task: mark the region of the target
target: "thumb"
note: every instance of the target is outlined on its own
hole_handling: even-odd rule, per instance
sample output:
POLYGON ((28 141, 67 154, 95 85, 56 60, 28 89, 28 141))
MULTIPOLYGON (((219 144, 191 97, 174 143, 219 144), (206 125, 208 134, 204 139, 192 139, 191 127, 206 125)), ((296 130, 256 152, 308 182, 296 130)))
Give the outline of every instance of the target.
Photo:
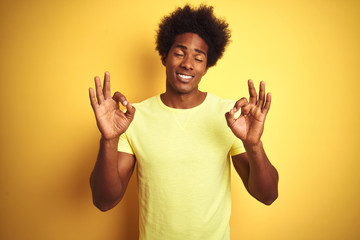
POLYGON ((225 114, 225 116, 227 123, 229 127, 232 126, 235 121, 236 120, 234 116, 235 112, 234 108, 233 110, 232 108, 230 111, 225 114))
POLYGON ((127 118, 132 120, 134 116, 136 110, 135 107, 134 108, 130 102, 127 102, 126 104, 127 112, 126 110, 125 115, 127 118))

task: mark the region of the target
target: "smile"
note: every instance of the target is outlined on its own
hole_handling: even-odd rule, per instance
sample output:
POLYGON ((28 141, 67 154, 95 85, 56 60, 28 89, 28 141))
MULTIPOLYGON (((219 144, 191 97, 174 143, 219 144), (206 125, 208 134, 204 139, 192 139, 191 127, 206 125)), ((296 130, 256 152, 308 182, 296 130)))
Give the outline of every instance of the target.
POLYGON ((177 74, 178 76, 184 79, 189 79, 194 77, 190 75, 186 75, 178 73, 177 74))

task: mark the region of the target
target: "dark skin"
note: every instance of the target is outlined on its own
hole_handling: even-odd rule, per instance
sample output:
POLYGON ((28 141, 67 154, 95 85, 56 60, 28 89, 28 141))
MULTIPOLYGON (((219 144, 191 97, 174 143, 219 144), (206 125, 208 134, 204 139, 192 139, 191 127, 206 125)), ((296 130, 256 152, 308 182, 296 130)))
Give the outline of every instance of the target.
POLYGON ((101 211, 106 211, 112 208, 122 199, 135 166, 135 156, 133 155, 117 151, 117 146, 120 135, 125 132, 132 121, 135 113, 135 108, 130 105, 126 100, 125 96, 118 92, 111 96, 110 83, 110 74, 106 71, 104 78, 104 87, 102 88, 99 76, 95 77, 96 97, 93 88, 89 89, 90 100, 94 111, 98 127, 101 133, 100 147, 98 157, 90 179, 90 183, 92 191, 94 205, 98 207, 101 211), (120 102, 127 110, 124 114, 119 107, 120 102))
POLYGON ((186 33, 177 36, 172 46, 169 51, 167 56, 162 58, 162 62, 166 69, 166 91, 160 96, 165 105, 174 108, 183 108, 181 109, 191 108, 196 106, 203 102, 206 97, 206 93, 199 91, 198 86, 202 78, 207 73, 206 63, 208 47, 204 40, 197 35, 192 33, 186 33))
MULTIPOLYGON (((105 72, 103 88, 99 77, 95 77, 96 98, 93 88, 89 89, 90 100, 94 111, 98 127, 101 133, 100 148, 97 160, 90 179, 94 205, 102 211, 106 211, 114 207, 122 198, 134 169, 136 160, 135 156, 127 153, 117 151, 117 145, 120 135, 126 131, 133 119, 136 110, 126 99, 124 95, 118 92, 111 96, 110 83, 110 74, 105 72), (120 111, 119 104, 126 106, 126 112, 120 111)), ((249 193, 258 200, 269 206, 278 196, 278 173, 272 165, 266 155, 261 141, 265 120, 271 104, 271 96, 268 92, 265 98, 265 84, 261 81, 259 95, 257 95, 253 83, 250 79, 248 83, 250 96, 249 101, 245 98, 238 100, 233 108, 225 116, 228 125, 234 134, 243 142, 246 152, 232 157, 234 166, 249 193), (241 115, 235 120, 234 114, 241 109, 241 115)), ((195 107, 204 101, 206 94, 198 89, 198 84, 207 71, 206 63, 208 46, 197 34, 186 33, 177 36, 167 56, 162 58, 162 62, 166 69, 166 91, 161 96, 162 101, 169 107, 185 109, 195 107)))
POLYGON ((236 102, 235 106, 226 115, 227 124, 236 136, 243 142, 246 152, 232 157, 234 166, 249 193, 258 200, 266 205, 270 205, 278 196, 278 175, 277 171, 270 162, 266 154, 261 141, 261 137, 264 129, 265 120, 271 104, 271 94, 268 93, 265 100, 265 83, 261 81, 259 95, 258 97, 252 81, 251 79, 248 82, 250 96, 249 101, 245 98, 242 98, 236 102), (241 109, 241 115, 236 119, 234 118, 234 114, 241 109))

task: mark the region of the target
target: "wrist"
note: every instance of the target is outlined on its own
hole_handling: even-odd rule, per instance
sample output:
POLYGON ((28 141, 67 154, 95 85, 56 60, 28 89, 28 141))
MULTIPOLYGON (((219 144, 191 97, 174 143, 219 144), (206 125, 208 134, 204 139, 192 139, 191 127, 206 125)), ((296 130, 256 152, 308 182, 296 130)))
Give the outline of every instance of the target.
POLYGON ((100 142, 101 144, 110 145, 116 145, 116 146, 118 145, 119 137, 111 138, 106 138, 103 136, 101 136, 100 142))
POLYGON ((263 145, 261 140, 260 140, 256 143, 251 143, 243 141, 244 148, 245 148, 247 152, 256 152, 262 149, 263 149, 263 145))

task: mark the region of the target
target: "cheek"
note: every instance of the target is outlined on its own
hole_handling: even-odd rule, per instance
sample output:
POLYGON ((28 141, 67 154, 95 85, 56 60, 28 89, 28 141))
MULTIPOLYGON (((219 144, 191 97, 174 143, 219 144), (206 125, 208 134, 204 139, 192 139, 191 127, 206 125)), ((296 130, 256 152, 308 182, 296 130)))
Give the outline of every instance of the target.
POLYGON ((202 76, 204 76, 205 75, 207 71, 205 67, 205 70, 204 67, 200 67, 198 71, 201 75, 202 76))

